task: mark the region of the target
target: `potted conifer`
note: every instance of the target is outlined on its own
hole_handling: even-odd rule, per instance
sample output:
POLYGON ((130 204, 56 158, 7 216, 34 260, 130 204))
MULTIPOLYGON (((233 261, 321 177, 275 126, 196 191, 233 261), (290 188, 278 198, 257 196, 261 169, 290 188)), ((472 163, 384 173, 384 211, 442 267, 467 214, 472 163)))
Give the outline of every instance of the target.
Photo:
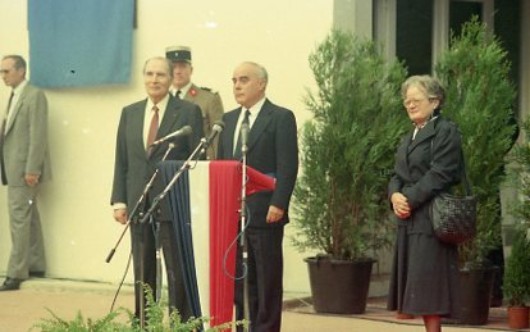
POLYGON ((518 194, 519 200, 512 205, 511 212, 516 221, 513 228, 513 233, 506 237, 511 241, 511 250, 507 261, 505 270, 503 291, 505 296, 508 301, 508 319, 509 327, 515 329, 529 328, 529 312, 528 301, 530 301, 530 241, 528 238, 528 232, 530 228, 530 147, 528 140, 530 133, 530 120, 526 120, 523 124, 523 129, 525 140, 517 144, 510 155, 511 167, 509 168, 512 182, 518 194))
POLYGON ((501 243, 501 234, 497 229, 500 213, 499 188, 504 178, 505 156, 512 146, 517 125, 513 121, 513 109, 515 90, 509 78, 510 64, 500 43, 495 36, 488 34, 486 27, 475 18, 464 24, 460 35, 451 37, 450 48, 444 53, 436 67, 436 74, 445 83, 447 95, 443 113, 458 124, 461 131, 468 175, 478 202, 477 213, 477 233, 474 239, 459 248, 461 264, 461 298, 458 303, 459 319, 463 324, 480 325, 487 323, 494 271, 494 267, 488 265, 486 257, 489 251, 501 243))
POLYGON ((513 329, 529 328, 529 308, 526 304, 530 298, 530 242, 527 238, 527 227, 519 227, 515 234, 510 255, 507 260, 504 278, 504 286, 503 288, 505 296, 508 300, 508 319, 509 327, 513 329))
POLYGON ((301 137, 302 163, 303 171, 297 182, 294 193, 295 225, 297 232, 292 242, 300 250, 312 249, 319 252, 318 256, 305 259, 309 268, 313 304, 316 311, 345 314, 361 313, 365 311, 371 271, 376 251, 391 243, 389 236, 393 234, 388 216, 390 211, 387 200, 387 185, 393 166, 395 149, 401 137, 410 127, 401 111, 400 86, 407 74, 404 68, 399 62, 389 63, 382 56, 373 42, 362 40, 349 33, 333 30, 308 58, 318 87, 318 92, 308 92, 305 102, 314 117, 304 125, 301 137))

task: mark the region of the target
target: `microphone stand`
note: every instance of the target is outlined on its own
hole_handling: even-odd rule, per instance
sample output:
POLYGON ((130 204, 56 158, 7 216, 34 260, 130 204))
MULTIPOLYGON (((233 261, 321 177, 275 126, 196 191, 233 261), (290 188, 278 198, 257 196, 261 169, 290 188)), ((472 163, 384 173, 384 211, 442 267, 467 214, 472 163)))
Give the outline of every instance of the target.
MULTIPOLYGON (((142 212, 138 212, 145 201, 147 195, 159 173, 159 168, 156 168, 150 179, 146 184, 142 193, 135 205, 129 216, 124 229, 118 239, 115 245, 109 253, 105 261, 108 263, 112 260, 117 248, 121 242, 131 223, 137 213, 140 218, 142 217, 142 212)), ((145 327, 145 309, 143 284, 140 293, 141 299, 139 303, 140 310, 139 315, 140 325, 142 329, 145 327)), ((140 278, 142 282, 145 280, 144 271, 144 255, 143 230, 142 228, 140 246, 140 262, 139 260, 141 274, 140 278)), ((160 249, 158 243, 158 233, 155 237, 157 251, 156 255, 157 261, 157 303, 160 298, 160 285, 158 285, 160 264, 160 255, 159 253, 160 249)), ((168 147, 161 161, 165 161, 167 158, 171 150, 175 147, 175 143, 169 143, 168 147)), ((144 218, 140 221, 140 225, 148 219, 144 218)))
MULTIPOLYGON (((248 147, 245 141, 241 146, 242 160, 242 180, 241 195, 240 218, 240 227, 241 231, 240 244, 240 248, 242 255, 242 260, 241 264, 245 267, 248 263, 248 253, 246 247, 245 231, 247 223, 246 195, 247 175, 247 155, 248 147)), ((243 311, 244 319, 248 321, 249 317, 248 279, 248 274, 243 277, 243 311)), ((246 269, 242 269, 243 272, 246 269)), ((249 330, 246 327, 245 330, 249 330)))
POLYGON ((184 171, 190 168, 191 161, 199 158, 201 150, 204 146, 208 144, 207 140, 204 138, 202 138, 198 146, 194 150, 188 158, 183 164, 170 181, 163 191, 155 197, 150 207, 143 217, 140 223, 144 223, 153 213, 154 211, 159 205, 162 199, 164 199, 167 194, 171 188, 176 182, 180 177, 184 171), (196 158, 196 156, 199 152, 199 154, 196 158))
MULTIPOLYGON (((144 190, 135 205, 129 216, 124 229, 115 245, 111 250, 108 255, 105 261, 108 263, 111 261, 116 251, 132 221, 147 196, 147 194, 152 187, 155 180, 159 173, 159 169, 157 168, 144 188, 144 190)), ((170 143, 161 161, 165 161, 170 152, 175 146, 173 143, 170 143)), ((140 212, 139 216, 142 216, 142 213, 140 212)))

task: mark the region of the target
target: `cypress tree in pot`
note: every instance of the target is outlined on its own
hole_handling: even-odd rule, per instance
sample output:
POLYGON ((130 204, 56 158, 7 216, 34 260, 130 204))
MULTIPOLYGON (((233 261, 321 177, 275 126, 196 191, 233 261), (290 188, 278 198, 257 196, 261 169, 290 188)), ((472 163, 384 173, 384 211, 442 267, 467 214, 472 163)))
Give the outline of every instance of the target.
POLYGON ((517 128, 514 122, 513 108, 516 91, 509 78, 510 64, 500 43, 495 37, 489 34, 486 27, 475 18, 464 24, 460 35, 451 37, 451 46, 442 56, 436 67, 436 73, 444 84, 447 92, 444 114, 456 122, 462 133, 464 151, 468 175, 478 202, 477 211, 477 233, 475 238, 460 247, 462 296, 460 300, 461 321, 468 324, 481 325, 487 322, 491 289, 494 271, 488 264, 487 255, 489 251, 501 244, 499 189, 504 178, 505 156, 512 146, 517 128), (478 294, 467 294, 472 290, 476 290, 478 294), (477 287, 477 283, 483 285, 484 289, 477 287))
POLYGON ((304 125, 301 137, 302 174, 299 178, 294 192, 295 210, 294 224, 298 231, 292 241, 299 250, 315 249, 321 254, 308 259, 314 306, 317 311, 339 313, 360 313, 364 311, 374 253, 390 243, 389 235, 394 233, 388 217, 390 211, 387 200, 387 185, 393 166, 395 149, 400 139, 411 127, 403 113, 400 96, 400 86, 406 75, 404 67, 398 62, 388 63, 372 41, 363 40, 345 32, 332 31, 308 58, 318 87, 318 92, 308 92, 305 102, 314 117, 304 125), (336 303, 341 299, 350 302, 345 296, 354 292, 361 278, 366 285, 360 292, 360 297, 364 297, 364 305, 343 309, 336 303), (362 272, 353 276, 333 277, 329 284, 325 276, 336 271, 350 272, 352 262, 362 262, 362 272), (315 291, 316 286, 324 286, 324 297, 336 302, 331 304, 320 304, 315 291), (333 290, 339 280, 344 280, 351 288, 333 290), (312 270, 324 271, 324 279, 312 276, 312 270))

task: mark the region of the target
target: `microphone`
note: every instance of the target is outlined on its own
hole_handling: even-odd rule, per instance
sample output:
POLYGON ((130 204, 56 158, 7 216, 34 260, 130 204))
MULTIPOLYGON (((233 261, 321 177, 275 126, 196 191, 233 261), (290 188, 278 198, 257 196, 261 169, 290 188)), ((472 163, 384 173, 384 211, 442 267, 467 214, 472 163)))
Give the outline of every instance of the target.
POLYGON ((167 141, 173 138, 181 136, 187 136, 191 134, 192 132, 192 127, 189 125, 187 125, 172 133, 167 135, 164 137, 159 139, 152 143, 152 146, 155 146, 167 141))
POLYGON ((224 130, 224 122, 220 121, 216 121, 218 122, 215 122, 211 129, 212 130, 208 138, 203 137, 201 140, 202 147, 200 153, 202 155, 206 153, 206 150, 212 142, 215 137, 224 130))
POLYGON ((241 140, 241 151, 244 155, 248 150, 248 145, 247 147, 249 128, 249 124, 247 123, 243 123, 241 126, 240 130, 241 140))
POLYGON ((212 127, 211 132, 208 138, 206 138, 205 143, 206 146, 209 146, 214 138, 223 131, 224 127, 224 122, 222 121, 216 121, 212 127))

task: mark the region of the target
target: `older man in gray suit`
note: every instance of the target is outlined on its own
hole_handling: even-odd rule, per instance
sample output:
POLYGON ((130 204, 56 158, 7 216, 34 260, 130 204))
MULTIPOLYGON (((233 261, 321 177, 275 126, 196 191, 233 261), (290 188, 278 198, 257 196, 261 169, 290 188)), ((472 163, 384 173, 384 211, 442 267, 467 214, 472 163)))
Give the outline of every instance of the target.
POLYGON ((30 84, 26 79, 26 62, 20 55, 9 55, 2 58, 0 73, 6 85, 12 88, 5 114, 2 120, 0 139, 0 163, 2 184, 7 186, 12 248, 9 260, 6 279, 0 287, 0 291, 15 290, 19 289, 21 282, 31 276, 44 276, 46 264, 41 225, 36 199, 39 184, 51 178, 47 133, 47 122, 48 110, 46 97, 43 92, 30 84))

